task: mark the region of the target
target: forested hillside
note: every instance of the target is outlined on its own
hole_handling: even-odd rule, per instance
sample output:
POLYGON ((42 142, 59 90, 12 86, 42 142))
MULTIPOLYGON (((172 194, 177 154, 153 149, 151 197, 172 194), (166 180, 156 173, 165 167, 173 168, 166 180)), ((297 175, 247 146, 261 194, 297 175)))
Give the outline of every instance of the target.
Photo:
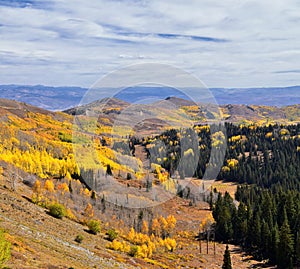
MULTIPOLYGON (((140 267, 157 268, 172 268, 176 265, 203 267, 211 263, 221 267, 220 256, 225 247, 222 243, 238 245, 265 264, 277 265, 281 269, 299 266, 300 252, 300 187, 299 183, 300 133, 300 124, 264 124, 260 121, 241 124, 224 123, 199 124, 198 120, 209 112, 198 109, 192 104, 173 99, 184 106, 170 109, 162 104, 161 111, 165 121, 170 117, 175 126, 170 126, 152 119, 127 133, 125 126, 113 126, 114 122, 129 104, 118 100, 111 100, 110 109, 101 107, 94 102, 86 113, 85 107, 69 111, 70 115, 60 112, 51 112, 22 103, 2 99, 0 103, 0 131, 1 137, 0 154, 1 178, 0 191, 5 194, 1 208, 3 225, 10 232, 5 236, 4 247, 25 237, 22 231, 13 232, 8 224, 21 222, 30 230, 42 229, 44 233, 51 233, 48 229, 35 226, 45 222, 58 226, 59 222, 51 223, 51 217, 67 222, 73 238, 60 234, 66 244, 84 244, 85 248, 100 256, 109 251, 110 255, 130 267, 133 259, 140 267), (201 250, 201 242, 207 238, 207 250, 213 250, 215 256, 210 257, 201 250), (184 119, 185 112, 193 121, 193 126, 183 127, 179 119, 184 119), (22 207, 32 216, 40 216, 33 223, 25 217, 22 207), (229 195, 228 187, 224 181, 236 184, 229 195), (92 247, 93 235, 101 246, 92 247), (209 241, 215 239, 217 243, 212 245, 209 241), (47 211, 47 217, 43 216, 43 209, 47 211), (91 107, 99 110, 92 113, 91 107), (146 128, 155 126, 154 131, 146 128), (18 213, 12 216, 10 212, 18 213)), ((56 256, 52 262, 58 265, 74 263, 80 267, 86 259, 73 257, 72 261, 56 256)), ((234 263, 246 269, 245 261, 236 254, 232 256, 234 263)), ((12 245, 13 264, 17 266, 18 248, 12 245)), ((63 248, 57 241, 53 243, 53 231, 47 244, 50 250, 52 242, 57 248, 63 248)), ((31 241, 26 237, 24 251, 30 249, 31 241)), ((34 248, 41 249, 40 242, 34 242, 34 248)), ((42 259, 40 265, 46 261, 42 259)))
MULTIPOLYGON (((300 253, 300 185, 299 180, 300 172, 299 168, 300 158, 300 125, 276 125, 260 126, 254 123, 248 126, 238 125, 226 124, 227 147, 224 161, 217 180, 231 181, 240 184, 234 198, 227 193, 223 196, 215 191, 211 192, 209 200, 216 224, 215 231, 217 240, 239 244, 253 253, 257 258, 268 260, 273 264, 277 264, 281 268, 292 268, 299 265, 300 253)), ((196 126, 194 130, 190 129, 183 134, 175 130, 166 131, 160 137, 165 143, 164 147, 152 141, 146 143, 146 147, 156 152, 155 156, 159 157, 154 160, 150 159, 158 164, 172 174, 177 166, 181 178, 194 176, 201 179, 209 165, 214 167, 220 160, 218 155, 214 156, 213 163, 209 162, 212 146, 218 147, 220 143, 224 143, 225 134, 218 132, 212 133, 215 128, 214 126, 196 126), (196 138, 199 143, 199 154, 197 158, 193 148, 185 148, 185 145, 192 145, 196 138), (191 139, 187 144, 185 139, 191 139), (168 156, 164 160, 162 156, 168 156), (194 137, 196 132, 198 138, 194 137), (194 170, 189 167, 194 166, 194 170)), ((182 191, 179 187, 178 194, 182 196, 182 191)))
POLYGON ((233 159, 235 164, 232 168, 225 164, 218 178, 235 181, 242 184, 237 190, 235 198, 239 203, 238 208, 228 193, 223 197, 219 194, 215 201, 211 200, 211 204, 216 222, 216 235, 219 240, 235 242, 252 251, 258 257, 269 260, 272 264, 277 264, 279 268, 293 268, 299 266, 300 256, 300 197, 299 178, 300 174, 299 165, 300 152, 299 141, 300 125, 283 126, 273 125, 262 127, 255 126, 247 127, 239 127, 228 124, 229 146, 227 152, 227 158, 233 159))

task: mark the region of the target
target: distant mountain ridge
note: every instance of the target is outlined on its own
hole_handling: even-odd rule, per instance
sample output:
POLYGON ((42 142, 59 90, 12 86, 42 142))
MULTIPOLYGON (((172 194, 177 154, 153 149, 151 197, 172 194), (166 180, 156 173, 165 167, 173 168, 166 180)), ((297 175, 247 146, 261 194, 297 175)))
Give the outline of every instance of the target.
POLYGON ((279 107, 297 104, 300 104, 300 86, 292 86, 288 87, 276 87, 254 88, 216 88, 211 90, 216 99, 219 104, 233 104, 256 105, 277 106, 279 107))
POLYGON ((21 85, 0 85, 0 98, 15 100, 20 102, 24 102, 41 108, 53 111, 62 110, 76 106, 77 106, 84 95, 86 93, 87 89, 79 87, 55 87, 40 85, 31 86, 21 85))
MULTIPOLYGON (((40 85, 31 86, 21 85, 0 85, 0 98, 10 99, 30 104, 42 108, 53 111, 60 110, 64 110, 78 106, 88 89, 79 87, 55 87, 40 85)), ((210 89, 218 104, 222 105, 229 104, 257 105, 276 106, 280 107, 289 105, 300 104, 300 86, 293 86, 289 87, 276 87, 254 88, 214 88, 210 89)), ((180 98, 184 98, 184 93, 176 90, 174 94, 174 89, 163 87, 158 90, 156 88, 155 96, 148 87, 131 87, 131 91, 117 93, 114 97, 130 103, 139 102, 142 98, 150 100, 154 98, 163 100, 170 96, 176 96, 180 98)))

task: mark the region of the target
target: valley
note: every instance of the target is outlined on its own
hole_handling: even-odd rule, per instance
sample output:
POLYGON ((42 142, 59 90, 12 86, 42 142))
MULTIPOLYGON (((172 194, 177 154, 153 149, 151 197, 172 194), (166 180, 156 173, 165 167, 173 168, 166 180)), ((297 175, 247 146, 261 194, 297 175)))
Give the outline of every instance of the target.
POLYGON ((179 98, 173 97, 154 105, 133 105, 117 99, 102 100, 63 112, 52 112, 23 103, 4 99, 0 100, 1 134, 0 157, 1 176, 0 181, 0 227, 5 231, 4 238, 10 244, 11 254, 5 262, 6 268, 215 268, 222 268, 224 249, 228 243, 234 268, 273 268, 274 264, 285 262, 271 255, 286 243, 285 235, 289 240, 285 255, 294 264, 298 263, 299 185, 299 164, 300 131, 298 121, 298 106, 278 108, 255 106, 227 105, 220 108, 220 115, 226 119, 224 125, 217 125, 220 118, 206 107, 198 107, 179 98), (207 236, 212 229, 214 235, 207 245, 207 236), (267 224, 264 217, 272 215, 272 222, 267 224), (253 234, 257 229, 262 232, 258 239, 253 234), (289 207, 279 201, 289 199, 289 207), (101 226, 97 229, 92 224, 101 226))

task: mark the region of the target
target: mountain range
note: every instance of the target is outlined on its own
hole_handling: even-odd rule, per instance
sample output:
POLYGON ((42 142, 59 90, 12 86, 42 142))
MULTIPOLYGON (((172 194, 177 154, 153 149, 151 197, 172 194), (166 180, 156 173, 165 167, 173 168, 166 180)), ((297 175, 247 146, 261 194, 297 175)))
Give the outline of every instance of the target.
MULTIPOLYGON (((0 98, 10 99, 31 104, 51 111, 64 110, 78 106, 89 89, 88 88, 74 87, 55 87, 40 85, 31 86, 23 85, 0 85, 0 98)), ((279 107, 297 104, 300 104, 300 86, 293 86, 289 87, 285 87, 245 88, 215 88, 209 89, 219 105, 230 104, 257 105, 275 106, 279 107)), ((117 98, 130 103, 139 102, 143 99, 147 99, 151 100, 155 99, 159 99, 163 100, 169 96, 175 96, 181 98, 187 97, 180 91, 165 87, 155 88, 136 86, 138 87, 132 87, 118 93, 114 96, 105 96, 108 97, 117 97, 117 98), (155 94, 152 93, 155 89, 155 94)), ((108 89, 103 89, 103 91, 112 92, 108 89)))

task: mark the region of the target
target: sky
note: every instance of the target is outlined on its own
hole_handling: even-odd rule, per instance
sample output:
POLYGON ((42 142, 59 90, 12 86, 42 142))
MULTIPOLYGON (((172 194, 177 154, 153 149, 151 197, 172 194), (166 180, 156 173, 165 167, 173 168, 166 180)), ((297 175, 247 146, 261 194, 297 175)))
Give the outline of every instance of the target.
POLYGON ((31 85, 40 84, 54 86, 76 86, 89 87, 102 77, 125 66, 140 63, 159 63, 171 65, 190 73, 198 78, 209 87, 267 87, 300 85, 300 0, 222 0, 180 0, 96 0, 92 1, 80 0, 32 0, 28 1, 16 0, 0 0, 0 84, 20 84, 31 85))

